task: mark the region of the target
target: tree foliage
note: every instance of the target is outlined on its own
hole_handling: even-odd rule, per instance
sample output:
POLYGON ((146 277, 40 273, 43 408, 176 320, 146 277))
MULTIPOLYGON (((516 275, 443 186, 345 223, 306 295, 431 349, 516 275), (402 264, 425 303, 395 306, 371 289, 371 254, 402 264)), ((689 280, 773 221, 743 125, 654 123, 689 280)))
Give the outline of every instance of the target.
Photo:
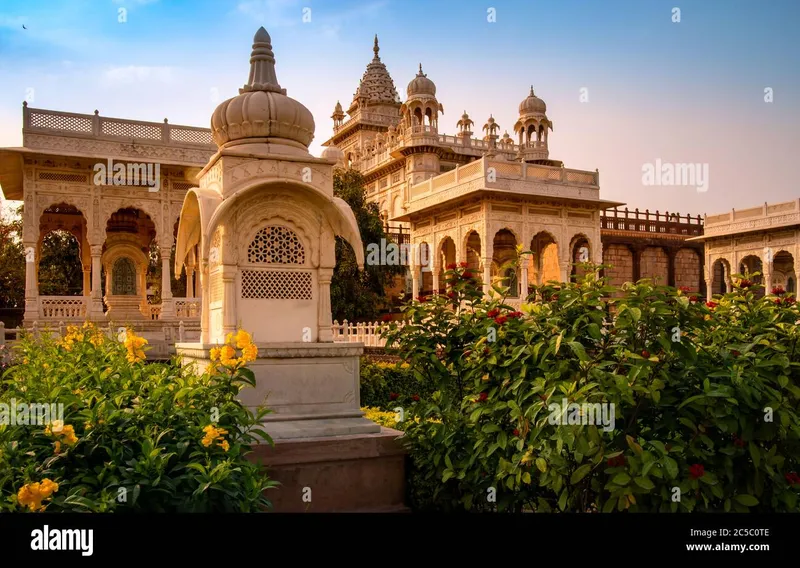
POLYGON ((83 294, 83 279, 80 248, 77 240, 71 233, 61 230, 56 230, 48 233, 43 239, 41 249, 41 258, 38 269, 39 279, 39 294, 45 296, 78 296, 83 294))
POLYGON ((22 206, 19 206, 7 219, 0 215, 0 308, 20 308, 24 306, 25 283, 25 256, 22 241, 22 206))
MULTIPOLYGON (((355 321, 375 320, 382 305, 387 302, 386 288, 394 276, 403 274, 405 267, 398 266, 365 265, 364 271, 359 272, 354 252, 347 242, 337 236, 336 243, 336 265, 331 283, 331 302, 333 319, 355 321)), ((380 244, 382 238, 389 241, 377 204, 367 202, 363 176, 356 170, 350 169, 346 170, 336 169, 334 173, 334 195, 346 201, 353 211, 358 225, 365 250, 369 243, 380 244)))

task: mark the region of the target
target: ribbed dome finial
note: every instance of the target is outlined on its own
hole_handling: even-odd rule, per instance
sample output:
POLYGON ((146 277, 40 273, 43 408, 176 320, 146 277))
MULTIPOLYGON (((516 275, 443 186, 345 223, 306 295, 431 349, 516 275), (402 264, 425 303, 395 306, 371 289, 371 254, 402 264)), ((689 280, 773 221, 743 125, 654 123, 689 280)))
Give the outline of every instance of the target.
POLYGON ((378 54, 380 49, 379 47, 378 38, 377 34, 375 34, 373 51, 374 53, 374 60, 378 60, 379 61, 380 59, 378 54))
POLYGON ((254 91, 276 92, 277 93, 286 94, 286 91, 280 87, 276 75, 274 54, 272 50, 271 39, 266 29, 262 26, 258 30, 254 36, 252 50, 250 60, 250 72, 248 82, 239 90, 239 94, 254 91))
POLYGON ((534 91, 533 85, 531 85, 530 88, 530 96, 535 96, 534 91))

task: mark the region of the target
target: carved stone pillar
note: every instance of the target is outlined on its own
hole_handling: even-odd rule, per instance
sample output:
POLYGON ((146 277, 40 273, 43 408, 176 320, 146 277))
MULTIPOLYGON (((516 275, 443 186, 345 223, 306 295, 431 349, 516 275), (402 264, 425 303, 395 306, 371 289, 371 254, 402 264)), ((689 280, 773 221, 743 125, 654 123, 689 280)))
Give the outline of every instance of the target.
POLYGON ((25 242, 24 247, 26 258, 25 302, 25 308, 24 319, 29 321, 38 320, 39 316, 38 299, 37 265, 35 256, 36 246, 36 242, 25 242))
POLYGON ((712 300, 713 292, 713 280, 711 279, 706 278, 705 280, 706 286, 706 293, 707 301, 711 301, 712 300))
POLYGON ((194 264, 189 264, 185 266, 186 276, 186 298, 194 298, 195 280, 195 268, 194 264))
POLYGON ((102 300, 101 265, 102 245, 91 245, 91 286, 89 315, 91 319, 102 319, 104 316, 102 300))
POLYGON ((84 266, 83 269, 83 282, 82 295, 86 297, 90 296, 91 288, 91 266, 84 266))
POLYGON ((521 300, 524 301, 526 300, 529 293, 528 270, 527 262, 524 262, 528 259, 524 259, 521 268, 521 280, 520 284, 521 294, 521 300))
POLYGON ((209 303, 208 299, 210 296, 205 289, 209 287, 209 268, 207 260, 201 263, 200 274, 200 283, 201 311, 200 315, 201 319, 201 336, 200 340, 203 345, 210 343, 209 307, 209 303))
POLYGON ((161 308, 160 320, 173 319, 175 315, 173 299, 171 288, 170 263, 171 251, 171 247, 159 247, 162 264, 161 308))
POLYGON ((486 257, 482 259, 483 267, 483 291, 484 295, 488 295, 491 289, 492 277, 492 257, 486 257))
POLYGON ((418 267, 414 266, 411 271, 412 273, 412 298, 415 299, 419 296, 420 276, 420 271, 418 267))
POLYGON ((318 332, 318 342, 325 343, 329 343, 333 342, 332 325, 332 318, 330 296, 330 286, 333 272, 333 268, 320 268, 318 274, 320 299, 319 304, 318 323, 319 327, 318 332))
POLYGON ((222 270, 223 292, 223 334, 225 337, 229 333, 235 332, 237 326, 235 300, 235 278, 237 270, 235 266, 229 265, 223 265, 222 270))

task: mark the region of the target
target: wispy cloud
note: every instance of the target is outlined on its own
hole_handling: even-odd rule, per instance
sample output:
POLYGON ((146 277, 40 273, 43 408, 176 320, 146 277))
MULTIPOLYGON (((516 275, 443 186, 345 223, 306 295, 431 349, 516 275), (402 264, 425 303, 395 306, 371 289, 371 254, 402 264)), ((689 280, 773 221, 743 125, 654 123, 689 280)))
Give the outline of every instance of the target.
POLYGON ((172 83, 174 78, 173 68, 169 67, 145 66, 132 66, 112 67, 105 71, 104 76, 107 82, 115 84, 126 84, 146 82, 157 83, 172 83))
POLYGON ((339 33, 342 28, 343 24, 351 24, 358 20, 378 15, 384 7, 389 4, 388 0, 380 0, 363 4, 351 9, 333 13, 325 14, 320 18, 318 22, 324 36, 328 38, 335 39, 339 39, 339 33))
POLYGON ((302 22, 303 8, 300 4, 300 0, 248 0, 239 3, 237 7, 238 11, 262 23, 266 23, 270 28, 281 27, 288 27, 296 25, 302 22))

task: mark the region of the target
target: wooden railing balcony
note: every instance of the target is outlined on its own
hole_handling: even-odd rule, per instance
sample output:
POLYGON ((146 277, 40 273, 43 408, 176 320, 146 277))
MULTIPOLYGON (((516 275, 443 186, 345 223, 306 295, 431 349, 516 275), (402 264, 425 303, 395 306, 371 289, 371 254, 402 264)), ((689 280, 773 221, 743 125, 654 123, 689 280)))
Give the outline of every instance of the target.
POLYGON ((601 229, 638 232, 657 234, 670 234, 692 236, 699 236, 703 234, 704 226, 704 220, 702 216, 682 215, 678 213, 641 211, 638 208, 630 211, 627 207, 623 209, 609 209, 601 212, 601 229))

